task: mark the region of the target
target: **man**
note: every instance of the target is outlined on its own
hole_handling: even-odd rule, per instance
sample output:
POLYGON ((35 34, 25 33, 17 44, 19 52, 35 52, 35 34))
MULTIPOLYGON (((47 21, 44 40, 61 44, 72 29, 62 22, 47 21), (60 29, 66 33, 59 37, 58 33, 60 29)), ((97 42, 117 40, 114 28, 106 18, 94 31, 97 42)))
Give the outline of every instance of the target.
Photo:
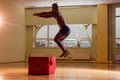
POLYGON ((58 5, 55 3, 53 4, 52 5, 52 10, 48 12, 44 12, 32 14, 35 16, 46 18, 55 18, 60 29, 58 33, 56 35, 54 39, 54 40, 59 47, 61 48, 62 52, 62 54, 58 57, 64 57, 62 56, 66 57, 71 53, 63 46, 61 42, 70 34, 70 28, 66 25, 62 15, 61 14, 58 9, 58 5))

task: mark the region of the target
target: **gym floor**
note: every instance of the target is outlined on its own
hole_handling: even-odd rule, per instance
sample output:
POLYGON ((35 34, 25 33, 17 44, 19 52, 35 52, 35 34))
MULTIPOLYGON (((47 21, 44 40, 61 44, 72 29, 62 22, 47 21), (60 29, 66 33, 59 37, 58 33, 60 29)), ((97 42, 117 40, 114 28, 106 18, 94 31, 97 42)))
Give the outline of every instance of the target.
POLYGON ((120 80, 120 64, 114 64, 108 63, 110 64, 104 63, 82 63, 84 62, 80 63, 57 63, 56 65, 56 69, 54 74, 48 75, 36 75, 38 76, 32 75, 28 75, 28 63, 26 62, 18 62, 14 63, 1 63, 0 66, 0 80, 120 80))

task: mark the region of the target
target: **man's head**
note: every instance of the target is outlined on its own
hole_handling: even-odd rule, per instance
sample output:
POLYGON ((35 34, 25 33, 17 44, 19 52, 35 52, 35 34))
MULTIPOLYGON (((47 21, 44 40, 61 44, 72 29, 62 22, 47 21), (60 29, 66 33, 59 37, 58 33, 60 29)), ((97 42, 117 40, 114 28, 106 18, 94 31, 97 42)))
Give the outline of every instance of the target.
POLYGON ((58 7, 57 3, 53 3, 52 6, 52 10, 58 11, 58 7))

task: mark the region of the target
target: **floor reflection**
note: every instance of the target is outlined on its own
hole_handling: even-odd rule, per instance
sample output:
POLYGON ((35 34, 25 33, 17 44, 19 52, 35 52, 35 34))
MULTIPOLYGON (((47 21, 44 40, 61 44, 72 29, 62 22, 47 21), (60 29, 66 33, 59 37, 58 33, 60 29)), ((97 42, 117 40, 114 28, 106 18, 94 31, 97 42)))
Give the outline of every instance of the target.
POLYGON ((56 74, 46 75, 36 75, 38 76, 32 75, 28 75, 28 70, 27 63, 22 62, 20 63, 14 63, 0 64, 0 80, 120 80, 120 64, 105 64, 89 63, 57 63, 57 67, 55 73, 56 74))

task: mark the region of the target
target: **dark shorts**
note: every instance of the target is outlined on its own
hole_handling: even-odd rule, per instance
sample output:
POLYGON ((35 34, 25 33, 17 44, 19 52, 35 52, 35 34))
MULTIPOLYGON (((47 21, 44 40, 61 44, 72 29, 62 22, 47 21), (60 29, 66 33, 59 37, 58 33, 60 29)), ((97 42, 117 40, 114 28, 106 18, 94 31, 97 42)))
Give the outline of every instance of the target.
POLYGON ((67 36, 68 35, 69 35, 71 30, 70 29, 68 26, 63 26, 60 30, 59 32, 62 34, 67 36))

